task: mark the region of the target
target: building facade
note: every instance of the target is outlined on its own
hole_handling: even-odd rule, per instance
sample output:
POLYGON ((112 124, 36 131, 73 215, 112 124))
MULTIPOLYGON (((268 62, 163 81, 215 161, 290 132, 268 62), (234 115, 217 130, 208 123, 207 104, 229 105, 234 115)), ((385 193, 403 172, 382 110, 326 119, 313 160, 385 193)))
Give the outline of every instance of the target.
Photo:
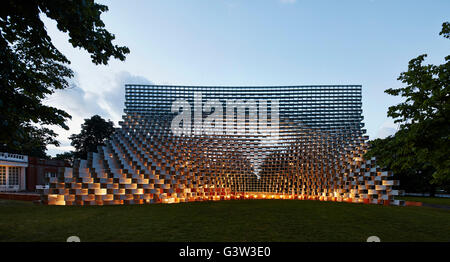
POLYGON ((90 153, 87 160, 76 160, 73 169, 67 169, 56 177, 50 179, 50 188, 44 191, 43 199, 45 203, 58 205, 172 203, 192 201, 265 198, 274 199, 308 199, 383 204, 402 204, 393 198, 400 193, 396 188, 399 182, 392 180, 392 172, 381 169, 376 163, 376 159, 363 159, 367 146, 362 114, 361 85, 306 86, 226 87, 139 85, 126 85, 125 113, 119 127, 105 146, 99 148, 97 153, 90 153))
POLYGON ((49 178, 54 177, 58 177, 58 174, 63 173, 66 168, 70 168, 70 164, 62 160, 45 159, 24 155, 2 152, 0 152, 0 192, 36 192, 37 189, 48 188, 49 186, 49 178))
POLYGON ((70 169, 70 164, 63 160, 48 159, 44 159, 35 157, 28 157, 28 166, 26 169, 26 191, 33 192, 41 188, 49 188, 49 179, 53 177, 57 177, 61 174, 68 168, 70 169))
POLYGON ((28 166, 28 157, 24 155, 0 152, 0 192, 14 192, 21 191, 26 189, 26 169, 28 166))

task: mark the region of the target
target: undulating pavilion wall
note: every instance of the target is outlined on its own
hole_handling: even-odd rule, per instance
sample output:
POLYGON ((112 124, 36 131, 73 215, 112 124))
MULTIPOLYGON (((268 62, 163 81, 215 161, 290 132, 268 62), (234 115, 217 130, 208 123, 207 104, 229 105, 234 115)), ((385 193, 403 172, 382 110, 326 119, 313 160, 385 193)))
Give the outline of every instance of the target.
POLYGON ((307 199, 397 205, 403 203, 393 197, 401 193, 397 188, 399 182, 392 179, 392 172, 381 169, 374 158, 365 160, 363 156, 367 149, 367 138, 362 122, 361 85, 334 86, 232 87, 206 87, 143 85, 126 85, 125 113, 118 129, 104 147, 99 147, 97 153, 89 153, 87 160, 76 160, 73 169, 67 168, 50 181, 50 188, 43 193, 43 201, 48 204, 71 205, 170 203, 193 201, 243 199, 307 199), (184 106, 189 105, 189 119, 185 118, 177 128, 187 124, 192 129, 180 134, 174 131, 174 119, 184 108, 174 108, 175 101, 184 101, 184 106), (230 100, 236 108, 228 111, 230 100), (240 120, 238 110, 244 112, 240 120), (213 119, 207 117, 216 114, 213 119))

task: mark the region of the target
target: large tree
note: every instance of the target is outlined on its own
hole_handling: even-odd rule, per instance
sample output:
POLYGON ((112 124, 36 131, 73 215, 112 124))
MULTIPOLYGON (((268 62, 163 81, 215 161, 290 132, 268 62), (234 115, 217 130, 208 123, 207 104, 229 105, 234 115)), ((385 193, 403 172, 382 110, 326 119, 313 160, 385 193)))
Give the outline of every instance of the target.
MULTIPOLYGON (((448 189, 450 182, 450 88, 450 55, 445 57, 445 63, 440 65, 423 64, 426 54, 413 58, 409 63, 408 71, 401 73, 398 79, 406 85, 397 89, 388 89, 384 91, 391 95, 405 97, 404 103, 389 107, 387 115, 400 124, 399 130, 395 135, 382 139, 371 140, 371 147, 367 154, 368 158, 375 155, 381 163, 391 169, 396 173, 401 174, 405 180, 426 181, 431 194, 434 194, 434 189, 437 185, 448 189)), ((446 38, 450 38, 450 24, 445 22, 440 33, 446 38)))
POLYGON ((43 158, 50 158, 50 156, 46 154, 47 145, 52 145, 59 146, 59 142, 55 139, 56 135, 54 131, 50 129, 46 128, 39 128, 30 124, 24 124, 21 129, 22 135, 20 140, 14 141, 20 143, 20 149, 11 149, 4 145, 0 145, 0 151, 21 154, 43 158))
MULTIPOLYGON (((0 145, 2 150, 10 151, 27 152, 26 145, 35 132, 48 134, 40 140, 45 146, 49 143, 55 144, 54 138, 55 134, 41 127, 47 125, 56 125, 68 130, 65 122, 70 116, 66 111, 42 104, 43 99, 51 94, 56 90, 68 87, 68 78, 73 77, 73 71, 67 66, 70 62, 52 43, 41 17, 44 15, 56 21, 59 30, 68 34, 70 43, 76 48, 84 48, 91 56, 92 62, 96 64, 107 64, 111 57, 123 60, 129 51, 127 47, 116 46, 112 42, 116 37, 106 30, 100 16, 104 12, 108 11, 107 6, 98 4, 92 0, 76 1, 42 0, 5 0, 1 2, 0 15, 0 145)), ((37 138, 35 136, 31 143, 35 143, 37 138)))
POLYGON ((74 155, 78 158, 86 159, 88 152, 97 152, 97 147, 103 145, 110 137, 114 132, 114 126, 112 121, 107 121, 99 116, 95 115, 89 119, 85 119, 85 121, 81 127, 81 132, 78 134, 71 135, 70 138, 72 140, 71 145, 75 147, 75 151, 74 155))

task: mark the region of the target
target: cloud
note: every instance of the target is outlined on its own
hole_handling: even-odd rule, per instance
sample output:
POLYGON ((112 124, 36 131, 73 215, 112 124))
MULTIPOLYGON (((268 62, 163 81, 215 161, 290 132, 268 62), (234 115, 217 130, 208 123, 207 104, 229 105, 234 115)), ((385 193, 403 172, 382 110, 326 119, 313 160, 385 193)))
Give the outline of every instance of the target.
POLYGON ((120 121, 123 114, 124 105, 125 101, 125 84, 153 84, 153 82, 145 78, 145 77, 133 75, 126 71, 121 71, 115 75, 110 87, 107 91, 103 92, 99 100, 100 104, 108 111, 111 119, 116 122, 120 121))
POLYGON ((45 100, 45 104, 64 110, 73 117, 65 123, 69 126, 69 130, 65 130, 61 128, 52 126, 50 128, 58 134, 58 140, 61 144, 61 147, 48 146, 48 153, 53 155, 74 149, 70 144, 69 136, 80 132, 82 123, 84 123, 84 119, 92 117, 94 115, 99 115, 108 120, 112 120, 118 127, 118 121, 122 120, 125 98, 125 84, 153 84, 153 82, 142 76, 133 75, 126 71, 122 71, 115 74, 111 74, 97 77, 102 78, 100 82, 105 84, 103 86, 96 88, 95 92, 90 91, 89 87, 85 87, 80 83, 78 73, 69 81, 70 87, 63 90, 58 90, 45 100))
POLYGON ((96 114, 104 116, 109 114, 104 109, 99 106, 98 102, 98 98, 96 94, 85 90, 81 88, 78 79, 78 75, 75 75, 73 79, 69 79, 69 88, 61 90, 57 90, 53 95, 46 99, 46 104, 62 109, 72 115, 79 116, 85 116, 92 115, 96 114))
POLYGON ((388 120, 384 122, 379 128, 376 135, 376 138, 384 138, 388 136, 392 135, 396 133, 398 129, 398 125, 393 122, 392 120, 388 120))

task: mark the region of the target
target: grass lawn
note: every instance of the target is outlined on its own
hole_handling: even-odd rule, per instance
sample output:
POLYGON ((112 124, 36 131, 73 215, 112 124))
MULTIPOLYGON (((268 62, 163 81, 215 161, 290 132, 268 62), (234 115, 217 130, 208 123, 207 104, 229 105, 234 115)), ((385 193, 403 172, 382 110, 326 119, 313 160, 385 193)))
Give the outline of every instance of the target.
POLYGON ((432 204, 445 205, 450 206, 450 198, 429 197, 418 197, 406 196, 402 196, 397 198, 402 200, 409 201, 413 201, 427 203, 432 204))
POLYGON ((313 201, 287 200, 251 200, 165 204, 117 206, 49 206, 35 205, 28 202, 0 200, 0 241, 65 241, 67 237, 74 235, 79 236, 83 241, 359 241, 366 241, 367 237, 374 235, 380 237, 381 241, 450 241, 450 210, 422 207, 401 207, 313 201))

